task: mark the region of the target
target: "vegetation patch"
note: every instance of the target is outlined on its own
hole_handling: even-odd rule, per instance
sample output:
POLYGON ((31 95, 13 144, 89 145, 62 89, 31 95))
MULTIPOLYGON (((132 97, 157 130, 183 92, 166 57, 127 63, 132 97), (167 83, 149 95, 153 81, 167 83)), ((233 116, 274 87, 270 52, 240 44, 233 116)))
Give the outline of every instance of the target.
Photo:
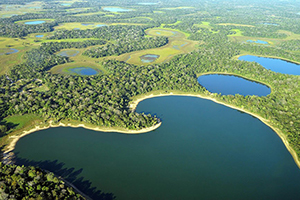
POLYGON ((131 64, 144 65, 155 64, 165 62, 169 60, 176 55, 190 52, 195 49, 195 47, 198 43, 199 42, 188 40, 187 41, 185 34, 182 32, 176 30, 170 29, 160 29, 155 28, 153 29, 146 30, 146 33, 150 36, 164 36, 168 37, 169 41, 168 44, 162 47, 158 48, 150 49, 146 50, 138 51, 131 53, 124 54, 117 57, 116 58, 117 60, 124 61, 131 64), (159 57, 151 62, 143 62, 140 58, 148 54, 152 55, 156 55, 159 57))
POLYGON ((45 21, 45 23, 52 22, 55 20, 53 19, 37 19, 31 20, 33 19, 29 20, 25 20, 17 21, 14 23, 26 24, 24 23, 30 22, 41 21, 45 21))
POLYGON ((256 26, 243 24, 228 23, 220 23, 217 25, 228 26, 236 26, 249 27, 254 27, 256 26))
POLYGON ((102 74, 104 70, 102 66, 101 65, 97 63, 87 62, 71 62, 73 63, 68 63, 60 65, 58 65, 54 67, 50 70, 51 73, 56 74, 73 75, 81 75, 76 72, 77 69, 75 68, 82 68, 80 67, 90 68, 95 70, 99 73, 97 74, 102 74))

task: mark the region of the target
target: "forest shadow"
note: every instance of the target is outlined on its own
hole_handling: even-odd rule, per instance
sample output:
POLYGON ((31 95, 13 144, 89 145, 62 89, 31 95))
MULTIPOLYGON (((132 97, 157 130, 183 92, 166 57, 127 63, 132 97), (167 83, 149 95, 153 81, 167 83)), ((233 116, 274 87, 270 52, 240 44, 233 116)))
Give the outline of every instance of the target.
POLYGON ((11 123, 13 122, 8 122, 2 119, 0 119, 0 138, 5 136, 11 131, 16 128, 19 124, 11 123))
POLYGON ((92 187, 92 182, 88 180, 84 180, 84 177, 80 176, 81 172, 82 174, 83 169, 75 170, 75 168, 68 168, 64 167, 65 164, 56 160, 52 161, 48 160, 44 161, 34 161, 26 159, 20 158, 19 159, 16 153, 15 155, 14 162, 18 165, 33 166, 53 172, 55 175, 60 176, 67 181, 71 183, 76 187, 82 192, 92 199, 97 200, 112 200, 116 198, 114 194, 112 193, 106 193, 102 191, 95 187, 92 187))

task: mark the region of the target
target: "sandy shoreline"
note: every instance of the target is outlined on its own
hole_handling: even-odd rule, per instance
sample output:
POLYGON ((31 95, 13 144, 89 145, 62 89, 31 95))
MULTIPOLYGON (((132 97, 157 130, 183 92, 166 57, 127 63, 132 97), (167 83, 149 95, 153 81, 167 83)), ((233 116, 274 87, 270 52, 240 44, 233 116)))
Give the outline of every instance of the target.
MULTIPOLYGON (((122 130, 112 129, 97 127, 96 128, 87 126, 83 124, 74 125, 61 123, 54 125, 50 121, 49 126, 42 127, 38 126, 28 131, 23 131, 23 134, 16 136, 11 136, 13 139, 7 147, 3 154, 3 163, 11 163, 11 159, 13 155, 12 151, 14 150, 15 146, 19 139, 27 135, 36 131, 47 129, 53 127, 71 127, 76 128, 81 127, 92 130, 96 131, 109 132, 115 132, 129 134, 137 134, 149 132, 154 130, 158 128, 161 124, 161 122, 154 126, 147 128, 139 130, 122 130)), ((224 103, 212 98, 212 97, 194 94, 178 94, 170 92, 172 93, 158 94, 151 94, 137 99, 137 100, 130 102, 129 109, 135 110, 138 104, 142 101, 146 99, 157 97, 168 96, 185 96, 196 97, 213 101, 214 102, 236 110, 238 110, 251 115, 257 118, 271 128, 279 136, 286 147, 288 151, 289 151, 298 167, 300 168, 300 161, 295 151, 291 147, 288 142, 285 135, 279 130, 273 127, 269 122, 269 121, 263 118, 258 115, 237 107, 224 103)))
POLYGON ((23 131, 22 135, 14 136, 9 137, 14 139, 10 142, 10 144, 4 149, 6 149, 3 154, 3 158, 2 161, 7 164, 9 164, 11 163, 11 159, 13 156, 12 150, 13 151, 15 147, 15 146, 19 139, 25 136, 37 131, 55 127, 69 127, 76 128, 80 127, 91 130, 105 132, 115 132, 129 134, 137 134, 149 132, 154 130, 158 128, 161 124, 161 122, 154 126, 147 128, 146 128, 139 130, 121 130, 104 128, 96 127, 97 128, 87 126, 83 124, 80 124, 76 125, 60 123, 56 125, 54 125, 50 122, 48 126, 43 127, 37 126, 34 128, 28 131, 23 131))
POLYGON ((284 144, 285 146, 292 156, 299 169, 300 167, 300 161, 295 151, 290 145, 287 140, 285 135, 278 129, 272 126, 269 122, 269 120, 267 120, 256 114, 250 112, 238 107, 224 103, 212 98, 212 97, 200 95, 192 94, 178 94, 174 93, 170 92, 172 93, 160 94, 151 94, 138 99, 132 102, 131 101, 130 108, 133 110, 135 110, 139 102, 143 101, 143 100, 156 97, 169 96, 185 96, 196 97, 213 101, 214 102, 225 106, 233 109, 241 111, 250 115, 258 119, 271 128, 280 138, 284 144))

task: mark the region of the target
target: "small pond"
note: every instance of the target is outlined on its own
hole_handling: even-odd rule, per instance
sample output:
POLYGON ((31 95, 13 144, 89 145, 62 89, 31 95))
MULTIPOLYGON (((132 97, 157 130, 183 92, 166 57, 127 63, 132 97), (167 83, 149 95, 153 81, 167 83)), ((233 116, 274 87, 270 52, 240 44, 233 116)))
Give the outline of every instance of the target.
POLYGON ((263 23, 262 24, 267 25, 280 26, 278 24, 274 23, 263 23))
POLYGON ((67 50, 63 51, 59 53, 58 54, 58 55, 66 57, 72 57, 76 56, 79 52, 78 50, 67 50))
POLYGON ((70 6, 72 4, 70 3, 63 3, 60 5, 65 6, 70 6))
POLYGON ((182 47, 188 44, 187 42, 183 44, 180 46, 182 47))
POLYGON ((80 28, 75 28, 72 30, 80 30, 80 28))
POLYGON ((264 44, 268 44, 268 42, 260 40, 255 40, 257 41, 251 40, 247 40, 247 42, 252 43, 264 44))
POLYGON ((2 18, 8 18, 14 16, 18 16, 18 14, 5 14, 0 17, 2 18))
POLYGON ((290 62, 279 59, 269 58, 265 57, 261 57, 250 55, 243 55, 245 56, 241 56, 237 59, 241 60, 253 62, 253 61, 258 63, 263 66, 263 67, 272 71, 281 73, 285 74, 300 75, 300 65, 295 63, 290 62))
POLYGON ((238 94, 246 96, 247 95, 265 96, 271 93, 271 89, 265 85, 252 81, 236 76, 231 75, 215 74, 210 74, 208 75, 203 75, 199 77, 198 78, 198 82, 209 91, 212 93, 220 93, 223 95, 233 95, 238 94))
POLYGON ((115 12, 124 12, 133 11, 130 9, 126 9, 118 7, 103 7, 102 9, 106 11, 115 12))
POLYGON ((44 35, 37 35, 34 37, 40 38, 44 37, 44 35))
POLYGON ((8 55, 13 54, 19 52, 19 50, 12 48, 0 48, 0 55, 8 55))
POLYGON ((28 21, 30 22, 25 22, 25 24, 30 25, 36 25, 45 23, 45 21, 28 21))
POLYGON ((76 68, 72 68, 68 70, 69 72, 74 73, 79 75, 83 75, 87 76, 94 75, 98 74, 99 72, 92 68, 86 67, 78 67, 76 68))
POLYGON ((178 45, 173 45, 173 49, 180 50, 178 45))
POLYGON ((153 62, 160 57, 159 55, 149 54, 145 55, 144 55, 140 57, 140 58, 143 63, 149 63, 153 62))
POLYGON ((106 24, 97 24, 96 27, 100 27, 107 26, 106 24))

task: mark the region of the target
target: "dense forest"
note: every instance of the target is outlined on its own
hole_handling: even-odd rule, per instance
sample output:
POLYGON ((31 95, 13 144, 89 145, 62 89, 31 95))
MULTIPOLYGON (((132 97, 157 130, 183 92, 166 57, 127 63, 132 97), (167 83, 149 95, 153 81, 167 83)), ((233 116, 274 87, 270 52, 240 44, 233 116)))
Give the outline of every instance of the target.
MULTIPOLYGON (((9 138, 15 127, 5 120, 10 116, 32 114, 42 119, 45 124, 51 122, 58 123, 63 120, 72 120, 104 127, 116 127, 133 130, 140 130, 160 123, 160 119, 155 116, 138 113, 129 108, 130 101, 138 95, 159 91, 167 93, 179 91, 185 93, 200 94, 259 115, 270 122, 272 126, 280 130, 287 138, 290 145, 300 158, 300 103, 299 76, 276 73, 266 69, 256 63, 236 60, 235 57, 243 53, 265 56, 278 57, 300 63, 300 19, 298 2, 290 2, 288 7, 281 1, 273 5, 263 1, 259 7, 253 2, 251 8, 242 6, 244 2, 230 4, 226 1, 213 2, 173 1, 162 1, 156 5, 146 6, 137 5, 140 1, 80 1, 73 3, 66 8, 58 2, 44 0, 40 12, 31 12, 0 19, 0 37, 6 39, 28 39, 32 33, 49 33, 44 39, 35 38, 36 45, 28 49, 20 59, 19 63, 10 68, 8 72, 0 76, 0 135, 3 140, 9 138), (152 28, 166 28, 186 33, 187 39, 199 42, 199 45, 188 53, 178 55, 162 63, 145 65, 130 64, 116 59, 109 59, 108 56, 118 56, 126 53, 163 47, 170 43, 173 38, 166 36, 149 37, 145 32, 152 28), (266 97, 234 95, 226 95, 211 93, 197 82, 197 77, 204 73, 229 73, 267 84, 272 89, 272 93, 266 97), (76 59, 57 55, 60 50, 73 48, 81 49, 84 60, 97 59, 96 63, 105 69, 105 73, 93 76, 87 76, 56 74, 49 72, 53 67, 68 63, 76 63, 76 59), (124 23, 80 30, 54 29, 59 25, 67 22, 112 23, 124 23), (117 6, 131 8, 132 12, 113 13, 103 10, 102 6, 117 6), (245 42, 249 37, 273 41, 269 45, 259 45, 245 42), (26 26, 21 20, 33 20, 36 19, 52 19, 44 24, 26 26), (191 5, 191 9, 179 9, 177 7, 191 5), (73 11, 70 9, 83 9, 73 11)), ((0 192, 3 198, 70 199, 82 199, 54 175, 33 167, 22 167, 0 163, 1 171, 0 192)), ((0 4, 16 4, 24 6, 32 1, 0 1, 0 4)))
POLYGON ((13 165, 6 165, 0 162, 0 198, 3 199, 60 199, 86 199, 77 193, 63 181, 50 172, 46 172, 38 168, 30 166, 30 167, 21 166, 13 165))

